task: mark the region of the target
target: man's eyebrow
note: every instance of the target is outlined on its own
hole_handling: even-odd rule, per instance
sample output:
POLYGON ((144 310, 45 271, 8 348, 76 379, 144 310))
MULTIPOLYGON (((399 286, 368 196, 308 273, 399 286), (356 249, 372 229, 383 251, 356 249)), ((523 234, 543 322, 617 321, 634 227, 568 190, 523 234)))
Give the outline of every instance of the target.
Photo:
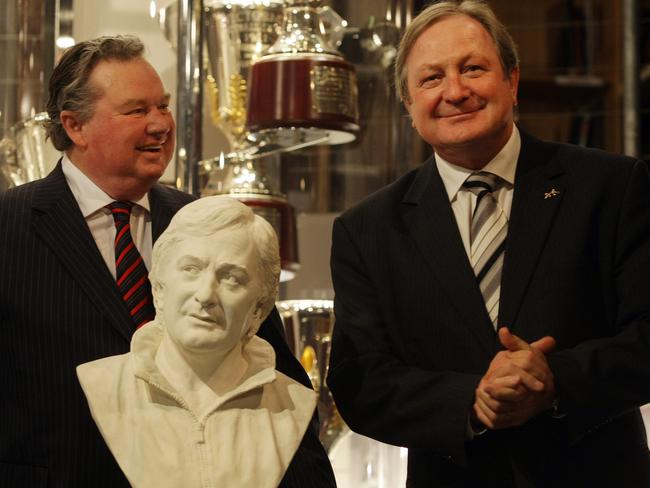
POLYGON ((234 271, 242 273, 244 273, 248 276, 248 270, 246 267, 232 263, 224 263, 217 267, 217 272, 229 272, 234 271))
MULTIPOLYGON (((421 72, 435 71, 441 69, 441 63, 436 63, 427 62, 417 66, 416 71, 421 72)), ((467 62, 471 59, 477 59, 481 61, 485 60, 485 56, 478 52, 472 51, 463 56, 456 61, 461 64, 467 62)))
POLYGON ((419 72, 426 71, 431 71, 440 69, 439 65, 430 63, 426 63, 417 67, 417 71, 419 72))
POLYGON ((252 278, 247 268, 243 266, 231 263, 224 263, 217 268, 216 271, 217 276, 221 276, 234 275, 237 279, 242 281, 242 283, 246 283, 252 278))
POLYGON ((179 257, 176 262, 178 263, 189 262, 187 261, 194 262, 198 262, 203 264, 204 260, 196 256, 190 254, 186 254, 179 257))
MULTIPOLYGON (((130 106, 143 105, 147 105, 151 102, 142 98, 131 98, 124 101, 121 105, 123 107, 130 106)), ((158 101, 157 103, 169 103, 171 96, 169 93, 165 93, 158 101)))

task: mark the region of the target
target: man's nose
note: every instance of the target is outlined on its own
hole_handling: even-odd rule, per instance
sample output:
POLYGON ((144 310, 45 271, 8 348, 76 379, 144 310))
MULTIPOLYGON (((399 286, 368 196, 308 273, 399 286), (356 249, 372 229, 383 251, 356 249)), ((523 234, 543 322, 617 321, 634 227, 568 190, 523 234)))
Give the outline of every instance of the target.
POLYGON ((149 111, 148 115, 147 132, 151 134, 160 135, 164 135, 170 132, 174 126, 173 118, 169 109, 156 108, 149 111))
POLYGON ((461 74, 455 73, 445 77, 443 94, 444 100, 450 103, 456 104, 461 102, 468 98, 470 94, 470 90, 461 74))
POLYGON ((195 300, 201 304, 202 308, 208 310, 218 304, 219 301, 218 296, 218 280, 212 276, 204 276, 199 282, 194 296, 195 300))

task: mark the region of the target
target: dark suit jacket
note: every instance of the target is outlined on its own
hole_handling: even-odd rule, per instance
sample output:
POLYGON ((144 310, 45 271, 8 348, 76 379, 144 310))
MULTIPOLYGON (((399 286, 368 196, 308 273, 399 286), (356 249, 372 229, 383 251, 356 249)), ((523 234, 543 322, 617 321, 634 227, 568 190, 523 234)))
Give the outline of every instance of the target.
POLYGON ((549 359, 565 418, 557 420, 545 412, 520 427, 491 432, 467 441, 466 428, 474 391, 499 346, 461 240, 454 217, 433 157, 420 167, 348 211, 335 221, 331 262, 335 293, 335 322, 328 383, 342 415, 352 429, 379 440, 409 448, 408 487, 465 487, 650 486, 650 457, 638 406, 650 401, 650 180, 644 163, 599 151, 542 142, 522 133, 522 148, 518 163, 502 278, 499 322, 529 342, 551 334, 559 345, 549 359))
MULTIPOLYGON (((0 487, 37 487, 84 488, 129 486, 102 439, 90 415, 85 398, 76 378, 75 368, 79 364, 102 357, 128 352, 132 332, 130 316, 119 294, 117 287, 98 250, 59 166, 47 177, 0 194, 0 393, 0 487)), ((312 425, 285 477, 286 486, 334 486, 333 475, 325 453, 312 425)), ((162 233, 177 210, 192 200, 191 196, 156 184, 150 191, 153 240, 162 233)), ((310 386, 305 373, 284 342, 278 315, 276 311, 263 324, 258 334, 270 342, 276 351, 278 370, 310 386)))

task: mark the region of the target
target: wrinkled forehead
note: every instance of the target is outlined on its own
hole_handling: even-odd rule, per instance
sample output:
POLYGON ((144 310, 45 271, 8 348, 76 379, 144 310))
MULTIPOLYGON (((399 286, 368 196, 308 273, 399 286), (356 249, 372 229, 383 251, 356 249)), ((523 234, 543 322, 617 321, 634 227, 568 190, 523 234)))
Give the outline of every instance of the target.
POLYGON ((483 24, 480 20, 466 14, 460 13, 452 13, 433 20, 424 26, 414 39, 409 47, 408 54, 410 54, 414 47, 424 41, 443 44, 448 40, 450 31, 452 35, 457 34, 464 38, 477 40, 488 44, 498 50, 498 43, 494 38, 487 26, 483 24))
POLYGON ((93 68, 88 77, 88 86, 98 95, 110 95, 114 97, 125 98, 133 97, 145 99, 162 97, 168 95, 158 74, 151 64, 141 56, 127 60, 115 59, 108 59, 100 60, 93 68))
POLYGON ((165 253, 160 256, 164 268, 175 264, 178 259, 191 257, 215 265, 225 264, 246 267, 257 266, 260 258, 255 241, 251 233, 244 228, 236 229, 223 229, 210 234, 193 235, 189 234, 180 235, 169 243, 165 253))

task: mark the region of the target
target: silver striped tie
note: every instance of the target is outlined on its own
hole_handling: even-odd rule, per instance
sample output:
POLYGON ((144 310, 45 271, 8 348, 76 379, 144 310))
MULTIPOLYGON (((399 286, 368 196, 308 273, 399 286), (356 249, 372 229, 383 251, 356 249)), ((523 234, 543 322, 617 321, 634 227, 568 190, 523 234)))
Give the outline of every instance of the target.
POLYGON ((501 277, 507 228, 507 217, 492 195, 499 181, 499 177, 493 174, 485 172, 478 172, 470 175, 462 186, 477 196, 476 206, 473 212, 470 231, 470 261, 478 282, 490 318, 496 329, 498 314, 501 277))

